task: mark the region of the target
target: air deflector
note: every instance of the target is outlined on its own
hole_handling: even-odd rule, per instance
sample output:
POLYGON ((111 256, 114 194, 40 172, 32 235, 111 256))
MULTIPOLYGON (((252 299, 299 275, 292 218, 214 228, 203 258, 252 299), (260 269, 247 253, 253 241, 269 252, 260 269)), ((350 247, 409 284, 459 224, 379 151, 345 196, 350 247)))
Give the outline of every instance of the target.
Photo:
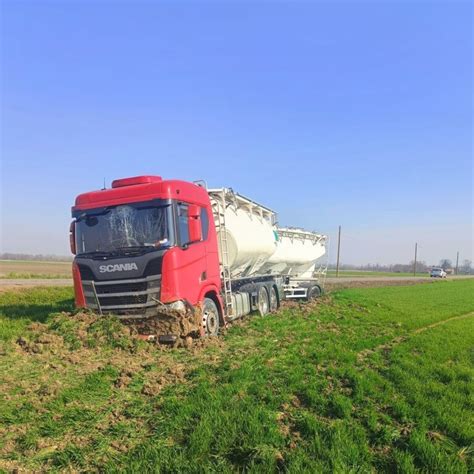
POLYGON ((112 183, 112 188, 116 188, 137 185, 150 184, 160 182, 163 180, 160 176, 139 176, 135 177, 114 180, 112 183))

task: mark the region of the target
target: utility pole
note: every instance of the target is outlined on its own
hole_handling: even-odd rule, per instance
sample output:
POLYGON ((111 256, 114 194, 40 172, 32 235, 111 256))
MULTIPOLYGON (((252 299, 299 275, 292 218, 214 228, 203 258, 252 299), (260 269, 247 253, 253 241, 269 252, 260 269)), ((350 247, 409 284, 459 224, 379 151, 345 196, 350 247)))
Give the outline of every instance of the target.
POLYGON ((337 278, 339 275, 339 270, 340 254, 340 250, 341 232, 341 226, 339 226, 338 237, 338 241, 337 256, 336 275, 337 278))
POLYGON ((417 243, 415 243, 415 254, 414 258, 413 273, 414 278, 416 276, 416 272, 417 256, 417 243))
POLYGON ((455 270, 455 274, 458 275, 458 271, 459 259, 459 251, 457 251, 456 264, 455 270))

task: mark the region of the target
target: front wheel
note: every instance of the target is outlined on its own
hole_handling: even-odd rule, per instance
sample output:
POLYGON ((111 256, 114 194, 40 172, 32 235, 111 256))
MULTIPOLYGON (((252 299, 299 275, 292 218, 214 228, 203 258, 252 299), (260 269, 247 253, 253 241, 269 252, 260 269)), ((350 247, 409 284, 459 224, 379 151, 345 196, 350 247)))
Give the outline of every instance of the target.
POLYGON ((217 336, 219 331, 219 314, 217 306, 213 300, 209 298, 205 298, 203 304, 203 314, 202 323, 205 336, 217 336))

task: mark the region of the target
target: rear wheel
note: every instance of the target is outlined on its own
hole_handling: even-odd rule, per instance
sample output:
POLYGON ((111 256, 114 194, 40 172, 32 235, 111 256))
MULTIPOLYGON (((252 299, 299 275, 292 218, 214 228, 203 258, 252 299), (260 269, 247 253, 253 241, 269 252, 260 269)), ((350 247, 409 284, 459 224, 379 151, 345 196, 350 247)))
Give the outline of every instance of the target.
POLYGON ((203 315, 202 322, 205 336, 217 336, 219 331, 219 314, 218 309, 214 301, 209 298, 205 298, 203 304, 203 315))
POLYGON ((308 289, 307 296, 307 300, 309 301, 319 297, 320 295, 321 297, 321 290, 319 286, 313 286, 308 289))
POLYGON ((258 310, 261 316, 262 316, 268 313, 269 311, 270 304, 269 303, 269 298, 268 293, 265 287, 261 286, 258 292, 258 310))
POLYGON ((270 291, 270 312, 274 312, 277 311, 278 307, 278 300, 277 293, 275 287, 272 287, 270 291))

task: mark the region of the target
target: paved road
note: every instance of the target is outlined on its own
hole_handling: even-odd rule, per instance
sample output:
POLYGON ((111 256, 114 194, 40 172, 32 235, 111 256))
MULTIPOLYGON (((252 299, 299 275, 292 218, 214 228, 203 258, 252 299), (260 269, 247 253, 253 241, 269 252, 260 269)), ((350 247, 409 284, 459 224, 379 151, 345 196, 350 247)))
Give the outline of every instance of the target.
MULTIPOLYGON (((326 281, 329 283, 349 281, 351 282, 358 281, 365 281, 363 282, 372 281, 439 281, 443 279, 430 278, 429 276, 424 277, 420 276, 415 277, 399 276, 387 276, 359 277, 355 276, 353 277, 327 277, 326 281)), ((450 276, 445 280, 462 279, 470 279, 474 278, 474 275, 460 275, 458 276, 450 276)))
MULTIPOLYGON (((329 290, 336 288, 347 287, 370 286, 402 285, 423 282, 427 282, 440 281, 427 277, 341 277, 340 278, 330 277, 326 278, 326 288, 329 290)), ((72 286, 72 279, 0 279, 0 291, 9 289, 42 286, 72 286)), ((461 279, 466 278, 472 279, 474 276, 450 276, 447 280, 461 279)))
MULTIPOLYGON (((342 277, 338 278, 334 277, 328 277, 326 280, 326 289, 329 290, 337 288, 354 287, 370 287, 383 286, 402 285, 406 285, 427 282, 439 282, 441 279, 426 277, 406 277, 394 276, 392 277, 342 277)), ((461 279, 472 279, 474 276, 449 276, 445 281, 461 279)))

